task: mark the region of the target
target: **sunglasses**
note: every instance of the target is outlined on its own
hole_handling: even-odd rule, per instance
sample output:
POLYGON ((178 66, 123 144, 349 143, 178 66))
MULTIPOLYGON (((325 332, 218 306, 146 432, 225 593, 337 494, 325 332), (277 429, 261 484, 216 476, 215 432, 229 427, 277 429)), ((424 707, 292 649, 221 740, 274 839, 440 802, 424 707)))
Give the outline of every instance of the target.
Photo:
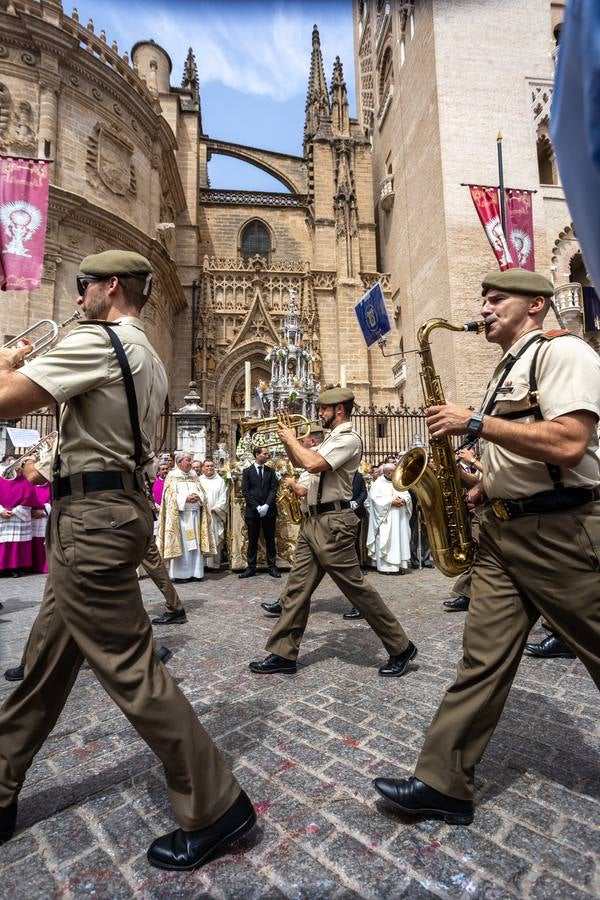
POLYGON ((105 281, 109 279, 103 277, 85 276, 76 276, 76 283, 79 296, 83 296, 89 284, 96 282, 105 281))

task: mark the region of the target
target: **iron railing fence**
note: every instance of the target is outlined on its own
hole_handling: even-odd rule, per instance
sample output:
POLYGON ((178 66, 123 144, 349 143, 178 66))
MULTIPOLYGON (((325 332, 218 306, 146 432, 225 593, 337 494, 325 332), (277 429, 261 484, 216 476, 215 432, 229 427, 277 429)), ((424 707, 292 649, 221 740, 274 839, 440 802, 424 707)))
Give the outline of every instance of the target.
MULTIPOLYGON (((389 406, 378 408, 372 406, 367 408, 356 407, 352 417, 353 426, 362 437, 364 448, 364 460, 372 464, 377 464, 388 456, 398 457, 412 445, 419 442, 427 445, 429 441, 423 409, 395 408, 389 406)), ((162 413, 156 430, 154 447, 162 452, 173 452, 177 447, 176 417, 170 413, 166 418, 162 413)), ((35 412, 14 421, 15 427, 36 429, 42 437, 55 429, 55 417, 52 413, 35 412)), ((219 424, 217 416, 211 416, 207 432, 207 448, 210 455, 216 447, 219 424)), ((461 443, 459 439, 452 443, 461 443)))

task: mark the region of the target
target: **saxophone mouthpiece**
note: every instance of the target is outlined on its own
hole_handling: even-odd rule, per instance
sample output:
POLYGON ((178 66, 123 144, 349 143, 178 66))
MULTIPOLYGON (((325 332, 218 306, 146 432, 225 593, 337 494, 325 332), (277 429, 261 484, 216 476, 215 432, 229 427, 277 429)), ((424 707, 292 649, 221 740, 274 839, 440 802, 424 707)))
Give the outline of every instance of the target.
POLYGON ((479 320, 480 321, 473 321, 463 324, 463 330, 469 332, 481 333, 484 329, 485 325, 483 321, 479 320))

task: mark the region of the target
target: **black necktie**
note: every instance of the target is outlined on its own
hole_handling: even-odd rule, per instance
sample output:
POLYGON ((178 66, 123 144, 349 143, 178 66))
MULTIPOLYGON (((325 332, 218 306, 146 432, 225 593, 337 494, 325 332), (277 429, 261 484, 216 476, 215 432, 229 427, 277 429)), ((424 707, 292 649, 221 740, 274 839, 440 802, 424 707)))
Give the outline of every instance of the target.
POLYGON ((263 467, 261 464, 259 467, 259 475, 261 486, 263 482, 263 467))

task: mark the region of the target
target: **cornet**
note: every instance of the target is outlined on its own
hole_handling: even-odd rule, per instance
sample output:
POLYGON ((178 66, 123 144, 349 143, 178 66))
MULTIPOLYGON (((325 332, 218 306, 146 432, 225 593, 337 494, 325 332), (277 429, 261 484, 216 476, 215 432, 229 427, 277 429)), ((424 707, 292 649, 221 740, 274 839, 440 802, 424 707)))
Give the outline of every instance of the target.
POLYGON ((38 321, 3 345, 1 349, 20 349, 31 344, 32 350, 25 359, 30 359, 42 351, 46 351, 55 340, 60 330, 81 317, 81 311, 75 310, 73 314, 60 324, 55 323, 53 320, 43 319, 38 321))
POLYGON ((44 461, 50 454, 55 441, 59 433, 55 430, 47 435, 38 442, 29 448, 27 452, 5 468, 1 474, 4 479, 11 480, 15 479, 24 461, 29 458, 34 457, 37 462, 44 461))

